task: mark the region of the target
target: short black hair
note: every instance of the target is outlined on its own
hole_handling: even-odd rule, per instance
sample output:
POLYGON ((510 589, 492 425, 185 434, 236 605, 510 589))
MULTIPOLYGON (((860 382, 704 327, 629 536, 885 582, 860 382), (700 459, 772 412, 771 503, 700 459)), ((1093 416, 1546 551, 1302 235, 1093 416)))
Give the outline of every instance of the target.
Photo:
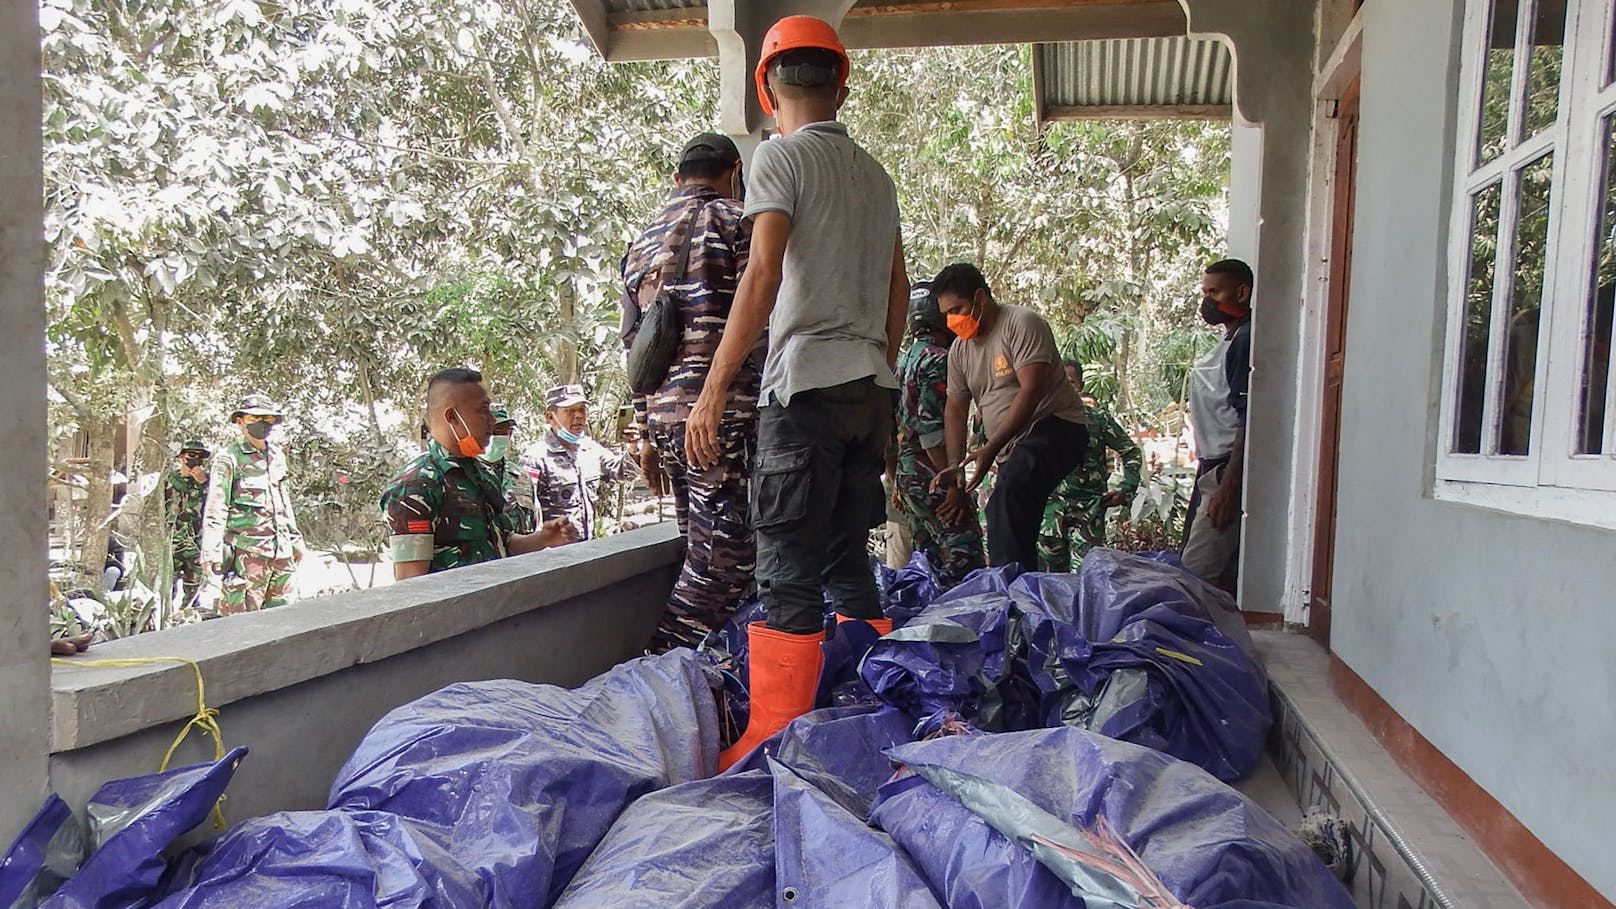
POLYGON ((949 265, 943 269, 932 279, 931 287, 934 298, 939 298, 945 294, 961 297, 968 300, 972 298, 977 290, 986 290, 992 299, 992 291, 982 273, 975 265, 961 262, 949 265))
POLYGON ((1229 258, 1216 261, 1206 267, 1205 274, 1220 274, 1233 276, 1238 282, 1254 289, 1254 272, 1248 263, 1238 259, 1229 258))
POLYGON ((480 371, 466 367, 453 367, 441 370, 430 378, 427 387, 428 393, 440 385, 459 385, 483 382, 484 378, 480 371))
POLYGON ((1078 384, 1084 382, 1084 372, 1082 363, 1074 358, 1062 358, 1063 367, 1073 368, 1076 372, 1078 384))
POLYGON ((826 48, 806 47, 788 50, 776 55, 770 62, 769 71, 786 84, 804 88, 834 88, 838 85, 844 59, 834 51, 826 48))
POLYGON ((479 371, 465 367, 454 367, 439 371, 430 378, 427 387, 427 399, 429 409, 433 407, 433 401, 448 388, 483 382, 483 375, 479 371))
POLYGON ((677 173, 680 178, 687 180, 710 180, 715 179, 725 174, 735 166, 735 162, 726 162, 711 158, 681 162, 678 167, 677 173))

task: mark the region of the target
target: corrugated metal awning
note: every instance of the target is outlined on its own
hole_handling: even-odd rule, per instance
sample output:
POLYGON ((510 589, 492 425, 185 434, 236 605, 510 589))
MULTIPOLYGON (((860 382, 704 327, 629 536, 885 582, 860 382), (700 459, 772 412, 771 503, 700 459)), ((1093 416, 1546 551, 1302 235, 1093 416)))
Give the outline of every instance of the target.
POLYGON ((634 12, 680 10, 700 10, 704 12, 707 6, 706 0, 605 0, 604 4, 608 13, 614 15, 634 12))
POLYGON ((1229 119, 1233 112, 1233 60, 1227 47, 1220 40, 1183 37, 1153 37, 1034 45, 1033 70, 1037 112, 1040 121, 1121 118, 1196 119, 1229 119))

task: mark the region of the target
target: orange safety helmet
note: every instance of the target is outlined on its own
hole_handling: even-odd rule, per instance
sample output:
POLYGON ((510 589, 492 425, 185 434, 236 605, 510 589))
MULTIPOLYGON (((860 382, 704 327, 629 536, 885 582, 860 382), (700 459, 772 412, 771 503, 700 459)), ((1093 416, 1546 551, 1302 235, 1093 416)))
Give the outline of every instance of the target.
POLYGON ((846 51, 835 29, 823 20, 808 15, 794 15, 783 18, 773 25, 764 38, 759 62, 755 74, 758 97, 764 113, 771 116, 775 113, 766 88, 766 74, 770 62, 783 52, 803 48, 819 48, 835 52, 841 60, 838 88, 845 87, 850 71, 850 62, 846 51))

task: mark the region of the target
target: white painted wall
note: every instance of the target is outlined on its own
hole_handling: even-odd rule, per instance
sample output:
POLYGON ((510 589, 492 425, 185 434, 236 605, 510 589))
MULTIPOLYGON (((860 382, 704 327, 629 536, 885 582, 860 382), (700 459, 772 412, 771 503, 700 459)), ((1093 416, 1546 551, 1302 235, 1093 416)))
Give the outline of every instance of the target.
POLYGON ((0 3, 0 214, 0 385, 6 392, 0 403, 0 515, 0 591, 0 709, 0 846, 3 850, 39 806, 46 784, 45 754, 49 728, 46 557, 44 331, 41 156, 39 55, 37 5, 30 3, 0 3))
POLYGON ((1344 408, 1332 645, 1338 655, 1402 715, 1606 897, 1616 900, 1616 866, 1609 849, 1616 840, 1616 655, 1616 533, 1437 502, 1430 497, 1444 312, 1445 262, 1456 97, 1459 0, 1373 0, 1365 6, 1360 165, 1344 408))

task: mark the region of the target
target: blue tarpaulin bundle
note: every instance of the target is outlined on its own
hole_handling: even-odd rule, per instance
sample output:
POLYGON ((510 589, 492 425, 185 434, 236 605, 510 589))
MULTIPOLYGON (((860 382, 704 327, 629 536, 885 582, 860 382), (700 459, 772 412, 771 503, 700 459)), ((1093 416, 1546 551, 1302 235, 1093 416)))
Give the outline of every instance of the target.
POLYGON ((282 814, 241 824, 185 861, 164 909, 215 906, 399 907, 524 909, 553 903, 623 810, 646 794, 713 775, 719 743, 708 662, 687 649, 628 662, 575 690, 505 680, 455 684, 397 709, 377 723, 339 773, 326 811, 282 814))
POLYGON ((878 697, 918 718, 941 712, 955 713, 981 728, 1005 732, 1070 724, 1157 749, 1201 766, 1224 780, 1240 779, 1258 765, 1270 720, 1266 681, 1243 623, 1228 596, 1167 560, 1097 549, 1086 557, 1080 574, 1016 574, 1014 568, 979 571, 873 647, 863 664, 862 675, 878 697))
MULTIPOLYGON (((714 777, 723 682, 710 656, 686 650, 630 661, 575 690, 507 681, 456 684, 392 711, 367 734, 332 786, 328 809, 253 818, 164 867, 156 853, 182 831, 170 831, 131 867, 142 896, 101 875, 75 877, 77 907, 191 909, 215 906, 422 909, 650 907, 983 907, 1018 905, 1128 909, 1149 907, 1346 909, 1351 899, 1304 843, 1216 777, 1236 777, 1256 761, 1267 722, 1265 684, 1242 624, 1222 596, 1168 561, 1101 551, 1090 554, 1079 576, 980 571, 873 646, 868 626, 843 626, 829 642, 821 700, 839 705, 805 715, 726 774, 714 777)), ((881 580, 887 604, 936 590, 922 560, 881 580)), ((211 782, 185 802, 211 803, 211 782)))

